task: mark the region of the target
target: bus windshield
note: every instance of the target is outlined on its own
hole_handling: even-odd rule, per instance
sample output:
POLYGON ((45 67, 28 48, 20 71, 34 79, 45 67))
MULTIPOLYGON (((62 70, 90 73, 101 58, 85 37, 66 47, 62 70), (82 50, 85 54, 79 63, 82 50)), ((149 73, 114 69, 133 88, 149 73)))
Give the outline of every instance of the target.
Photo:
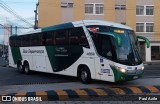
POLYGON ((138 40, 133 30, 119 29, 119 28, 103 26, 99 26, 95 28, 94 25, 92 28, 91 25, 88 29, 91 35, 98 53, 100 55, 110 60, 112 60, 116 62, 121 64, 128 65, 132 66, 141 64, 142 62, 140 55, 139 48, 138 40), (116 42, 115 39, 112 34, 114 34, 118 35, 121 39, 121 43, 120 47, 116 42), (107 56, 108 52, 110 52, 109 56, 107 56), (105 41, 107 42, 104 42, 105 41))
POLYGON ((120 64, 131 65, 137 65, 142 63, 139 50, 138 41, 133 31, 129 30, 124 30, 126 31, 122 34, 120 34, 122 43, 121 46, 119 46, 115 44, 115 49, 117 58, 117 62, 122 63, 120 64))

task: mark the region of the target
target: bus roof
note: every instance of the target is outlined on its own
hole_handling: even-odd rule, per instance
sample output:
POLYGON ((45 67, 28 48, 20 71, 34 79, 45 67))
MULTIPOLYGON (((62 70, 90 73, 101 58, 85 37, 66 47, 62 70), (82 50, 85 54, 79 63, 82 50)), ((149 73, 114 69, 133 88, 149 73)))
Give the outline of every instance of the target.
MULTIPOLYGON (((122 24, 109 21, 97 20, 83 20, 83 22, 86 26, 91 25, 101 25, 105 26, 116 27, 125 29, 134 30, 130 27, 125 25, 122 25, 122 24)), ((76 22, 75 21, 75 23, 76 23, 76 22)))
MULTIPOLYGON (((20 35, 24 35, 36 33, 42 32, 55 30, 64 29, 78 27, 85 25, 85 26, 94 25, 100 25, 114 27, 126 29, 133 30, 132 28, 128 27, 128 26, 113 22, 100 20, 80 20, 82 21, 70 22, 62 24, 55 25, 41 28, 40 29, 36 29, 36 30, 21 34, 17 34, 20 35)), ((15 35, 11 35, 13 36, 17 35, 16 33, 15 35)))

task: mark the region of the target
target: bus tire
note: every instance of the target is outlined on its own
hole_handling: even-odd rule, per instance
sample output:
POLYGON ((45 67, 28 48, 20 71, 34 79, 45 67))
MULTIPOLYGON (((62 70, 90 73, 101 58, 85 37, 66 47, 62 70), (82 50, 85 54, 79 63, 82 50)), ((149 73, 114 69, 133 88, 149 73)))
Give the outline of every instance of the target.
POLYGON ((80 79, 83 84, 87 84, 91 82, 91 74, 88 67, 85 66, 84 68, 83 66, 80 72, 80 76, 79 74, 80 79))
POLYGON ((26 75, 27 73, 27 76, 30 72, 29 64, 28 63, 24 63, 24 71, 26 75))
POLYGON ((21 62, 17 62, 17 68, 20 73, 23 73, 24 71, 23 66, 21 62))

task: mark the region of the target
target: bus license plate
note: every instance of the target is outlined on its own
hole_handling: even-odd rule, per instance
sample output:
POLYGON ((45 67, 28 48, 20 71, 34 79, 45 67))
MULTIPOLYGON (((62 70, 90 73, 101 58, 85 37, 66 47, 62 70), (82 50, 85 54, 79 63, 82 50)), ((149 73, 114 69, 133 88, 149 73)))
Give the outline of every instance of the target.
POLYGON ((137 79, 138 77, 139 76, 134 76, 133 79, 137 79))

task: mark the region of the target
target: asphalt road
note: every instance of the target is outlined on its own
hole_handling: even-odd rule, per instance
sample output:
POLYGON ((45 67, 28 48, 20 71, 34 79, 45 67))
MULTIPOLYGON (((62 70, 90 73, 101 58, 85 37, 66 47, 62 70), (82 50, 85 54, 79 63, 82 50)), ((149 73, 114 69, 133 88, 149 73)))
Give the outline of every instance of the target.
MULTIPOLYGON (((16 91, 14 92, 20 91, 30 91, 28 92, 36 91, 44 89, 44 90, 48 88, 49 89, 54 89, 52 90, 61 89, 84 88, 88 87, 90 88, 105 87, 103 88, 110 86, 138 86, 138 82, 141 85, 145 85, 144 82, 147 82, 154 83, 154 81, 158 83, 159 83, 160 77, 160 64, 150 65, 145 65, 145 71, 141 79, 134 81, 133 81, 118 85, 116 84, 98 81, 94 81, 92 84, 86 85, 81 84, 77 78, 73 77, 66 76, 60 75, 51 74, 38 72, 34 72, 29 75, 22 74, 17 71, 17 69, 8 67, 1 67, 1 65, 3 65, 5 64, 3 59, 0 58, 0 81, 1 90, 0 92, 9 92, 9 93, 16 91), (19 86, 14 86, 14 85, 18 85, 19 86), (10 86, 11 84, 11 88, 10 86)), ((101 98, 88 98, 83 101, 83 99, 70 99, 74 101, 66 102, 59 102, 62 103, 66 103, 64 104, 71 103, 87 104, 90 103, 96 104, 100 102, 98 101, 103 101, 101 102, 102 104, 109 103, 114 104, 120 103, 124 104, 133 103, 133 102, 133 101, 127 102, 123 101, 119 102, 120 101, 116 101, 110 100, 113 102, 108 101, 108 98, 104 97, 99 97, 101 98), (95 101, 93 102, 84 102, 86 101, 95 101)), ((147 103, 144 101, 137 101, 139 102, 134 102, 135 103, 139 104, 140 103, 147 103)), ((150 102, 148 104, 155 104, 158 102, 150 102)), ((45 102, 48 103, 54 103, 52 102, 45 102)), ((114 97, 110 99, 114 99, 116 97, 114 97)), ((133 96, 136 98, 137 98, 137 96, 133 96)), ((127 99, 127 97, 123 97, 126 99, 127 99)), ((156 94, 159 95, 160 95, 160 93, 156 94)), ((148 85, 148 84, 149 83, 145 84, 148 85)), ((38 104, 40 103, 39 101, 38 104)))
POLYGON ((160 64, 156 64, 154 65, 145 65, 144 73, 142 77, 143 78, 160 78, 160 64))
MULTIPOLYGON (((1 86, 6 85, 17 85, 34 84, 42 84, 57 83, 61 83, 74 82, 78 82, 79 80, 77 78, 73 77, 66 76, 60 75, 58 75, 46 73, 37 72, 33 72, 29 75, 22 74, 17 71, 17 69, 8 67, 0 67, 0 84, 1 86)), ((141 79, 154 78, 160 78, 160 65, 147 65, 146 64, 144 73, 141 79)))

